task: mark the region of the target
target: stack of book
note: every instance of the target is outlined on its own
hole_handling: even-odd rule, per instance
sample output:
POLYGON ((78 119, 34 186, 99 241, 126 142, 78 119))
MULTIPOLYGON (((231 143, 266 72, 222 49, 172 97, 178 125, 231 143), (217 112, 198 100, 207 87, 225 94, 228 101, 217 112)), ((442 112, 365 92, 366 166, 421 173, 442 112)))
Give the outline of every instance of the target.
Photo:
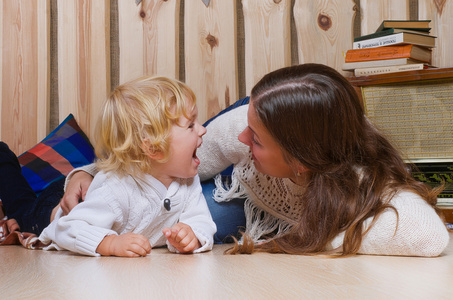
POLYGON ((384 20, 374 33, 355 38, 353 44, 353 48, 346 52, 343 70, 354 71, 354 76, 362 76, 405 71, 425 69, 431 67, 432 55, 432 50, 435 46, 436 37, 430 34, 430 20, 384 20))

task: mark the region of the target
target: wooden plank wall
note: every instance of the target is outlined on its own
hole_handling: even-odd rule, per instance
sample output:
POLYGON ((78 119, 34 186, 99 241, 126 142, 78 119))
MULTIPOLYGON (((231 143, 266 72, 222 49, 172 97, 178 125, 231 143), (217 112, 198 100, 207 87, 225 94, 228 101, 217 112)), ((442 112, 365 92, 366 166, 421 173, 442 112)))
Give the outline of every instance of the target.
POLYGON ((236 22, 236 1, 211 1, 208 9, 201 1, 190 1, 186 0, 184 10, 184 54, 185 82, 196 92, 199 109, 199 121, 204 121, 234 101, 238 99, 237 59, 236 22))
POLYGON ((26 0, 17 1, 2 1, 0 11, 1 46, 0 61, 0 86, 1 90, 0 107, 0 140, 5 141, 17 153, 21 153, 36 143, 39 138, 44 138, 48 131, 49 90, 49 0, 30 1, 26 0))
POLYGON ((59 120, 63 120, 71 113, 75 115, 76 119, 89 137, 93 136, 95 126, 102 100, 106 98, 110 90, 110 49, 108 25, 109 23, 109 0, 80 0, 78 1, 58 1, 58 84, 59 106, 59 120))
POLYGON ((354 36, 373 32, 383 19, 432 19, 433 35, 438 36, 437 47, 434 51, 434 64, 440 67, 453 67, 453 40, 448 33, 453 24, 453 1, 413 0, 402 1, 380 0, 211 0, 208 7, 200 0, 144 0, 137 6, 135 0, 89 0, 69 1, 47 0, 3 0, 0 5, 0 140, 5 141, 18 155, 43 139, 53 128, 49 125, 61 122, 69 113, 73 113, 82 128, 92 140, 98 110, 106 96, 116 85, 145 74, 159 74, 183 80, 191 86, 197 95, 201 123, 241 97, 248 95, 253 85, 267 72, 292 64, 314 62, 330 65, 346 75, 352 74, 341 70, 344 52, 351 48, 354 36), (58 107, 57 114, 49 114, 49 106, 58 107), (51 62, 56 62, 57 68, 50 68, 51 62), (51 82, 49 78, 56 78, 58 84, 51 82), (57 47, 49 47, 55 39, 57 47))
POLYGON ((419 0, 419 15, 420 19, 430 19, 434 25, 431 33, 437 37, 437 47, 433 49, 433 65, 438 66, 453 66, 453 38, 451 32, 451 28, 453 28, 453 5, 452 1, 442 0, 419 0))

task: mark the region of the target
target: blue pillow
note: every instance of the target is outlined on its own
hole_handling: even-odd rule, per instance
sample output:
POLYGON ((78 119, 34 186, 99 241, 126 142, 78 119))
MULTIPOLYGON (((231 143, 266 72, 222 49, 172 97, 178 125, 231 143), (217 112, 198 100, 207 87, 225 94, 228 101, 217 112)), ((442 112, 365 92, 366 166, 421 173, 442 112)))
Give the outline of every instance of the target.
POLYGON ((245 105, 249 103, 249 97, 246 97, 238 100, 234 103, 223 110, 221 111, 213 117, 206 121, 203 125, 205 127, 213 120, 219 116, 231 110, 240 106, 245 105))
POLYGON ((93 162, 95 157, 94 151, 93 147, 88 138, 78 125, 73 115, 71 113, 61 124, 38 144, 18 157, 22 169, 22 173, 34 191, 38 195, 48 186, 53 182, 65 177, 73 169, 93 162))

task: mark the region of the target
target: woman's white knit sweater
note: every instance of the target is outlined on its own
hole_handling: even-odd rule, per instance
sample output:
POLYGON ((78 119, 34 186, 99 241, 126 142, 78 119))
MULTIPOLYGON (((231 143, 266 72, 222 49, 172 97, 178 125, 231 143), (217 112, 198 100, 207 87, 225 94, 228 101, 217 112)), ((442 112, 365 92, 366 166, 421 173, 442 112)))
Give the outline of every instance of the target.
MULTIPOLYGON (((238 140, 238 135, 247 125, 247 113, 248 105, 244 105, 219 116, 208 125, 206 134, 203 139, 203 143, 197 154, 201 162, 199 174, 202 181, 213 177, 232 164, 235 164, 232 179, 231 187, 223 187, 220 179, 216 180, 217 189, 214 196, 217 201, 227 201, 236 197, 245 197, 246 231, 257 241, 264 235, 277 231, 282 233, 296 223, 302 211, 302 207, 299 201, 299 196, 303 193, 303 189, 288 179, 277 178, 262 174, 255 169, 250 153, 249 148, 238 140)), ((396 213, 391 209, 386 210, 364 237, 359 253, 366 254, 391 255, 426 256, 436 256, 440 255, 449 242, 449 234, 444 224, 432 207, 416 194, 402 191, 396 194, 390 202, 398 212, 398 220, 396 213)), ((331 243, 332 250, 343 244, 344 233, 337 236, 331 243)), ((371 217, 363 224, 366 228, 371 224, 371 217)))

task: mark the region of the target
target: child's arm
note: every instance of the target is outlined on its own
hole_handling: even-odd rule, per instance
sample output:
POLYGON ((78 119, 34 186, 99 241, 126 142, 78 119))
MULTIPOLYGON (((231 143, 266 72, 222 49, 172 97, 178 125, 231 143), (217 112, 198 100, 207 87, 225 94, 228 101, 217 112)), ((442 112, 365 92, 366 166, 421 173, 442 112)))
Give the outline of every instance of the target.
POLYGON ((197 249, 201 247, 201 244, 190 226, 184 223, 179 222, 171 228, 166 227, 162 231, 165 236, 170 244, 174 247, 181 253, 190 253, 197 249))
POLYGON ((127 233, 120 235, 111 235, 105 236, 97 248, 96 252, 104 256, 111 256, 134 257, 145 256, 151 252, 151 246, 148 239, 142 235, 133 233, 127 233))
POLYGON ((198 175, 193 178, 192 182, 189 186, 190 194, 188 197, 187 202, 180 216, 179 222, 188 225, 200 244, 198 247, 194 248, 193 253, 198 253, 211 250, 213 246, 213 237, 216 231, 216 225, 213 221, 201 187, 199 176, 198 175))
MULTIPOLYGON (((128 195, 128 186, 124 184, 114 176, 110 177, 101 172, 95 178, 88 192, 86 201, 78 205, 66 216, 61 216, 62 210, 59 210, 59 214, 54 221, 47 227, 43 231, 39 238, 44 243, 54 242, 51 246, 57 249, 64 249, 90 256, 107 255, 117 255, 117 253, 124 254, 126 250, 117 246, 118 242, 112 243, 112 247, 107 243, 101 247, 101 253, 97 252, 99 246, 107 236, 117 235, 119 229, 125 221, 125 215, 129 207, 120 199, 127 199, 128 195), (122 253, 117 251, 117 249, 123 249, 122 253)), ((120 237, 118 241, 136 239, 127 239, 127 237, 120 237)), ((144 252, 136 250, 140 254, 144 252)), ((112 239, 111 236, 106 241, 112 239)), ((143 249, 147 249, 145 245, 143 249)))

